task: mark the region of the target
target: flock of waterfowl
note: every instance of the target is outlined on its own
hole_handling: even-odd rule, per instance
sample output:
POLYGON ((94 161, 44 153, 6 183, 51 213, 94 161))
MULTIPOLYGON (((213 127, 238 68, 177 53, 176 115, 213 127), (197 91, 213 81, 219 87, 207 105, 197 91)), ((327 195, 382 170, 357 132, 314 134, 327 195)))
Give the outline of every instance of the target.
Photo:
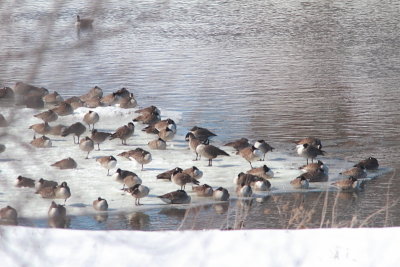
MULTIPOLYGON (((161 120, 161 110, 154 106, 135 110, 137 116, 130 122, 112 131, 100 131, 95 125, 102 119, 97 112, 90 110, 84 115, 82 121, 77 121, 70 125, 54 124, 60 117, 70 116, 79 107, 94 108, 108 106, 116 106, 122 109, 131 109, 137 107, 137 103, 132 93, 125 87, 107 95, 103 95, 103 90, 97 86, 93 87, 84 95, 65 99, 55 91, 51 93, 46 89, 21 82, 17 82, 13 88, 5 87, 0 90, 0 99, 8 99, 23 107, 46 110, 37 113, 33 116, 43 122, 25 126, 33 132, 33 139, 30 143, 33 147, 40 148, 52 147, 52 139, 47 136, 67 137, 72 135, 74 144, 78 144, 88 160, 90 154, 96 147, 100 150, 100 145, 110 140, 120 139, 123 146, 127 145, 135 130, 138 125, 144 125, 142 131, 157 138, 148 143, 148 149, 153 150, 167 150, 167 143, 174 140, 177 130, 177 126, 171 118, 161 120), (85 136, 88 127, 90 135, 85 136)), ((246 137, 224 144, 224 146, 233 148, 237 155, 249 163, 251 169, 245 172, 240 172, 234 180, 237 197, 251 197, 254 191, 267 191, 271 189, 270 178, 274 177, 274 172, 265 164, 260 167, 252 167, 255 162, 264 161, 266 154, 275 149, 264 140, 257 140, 252 144, 246 137)), ((187 184, 193 184, 192 190, 198 197, 209 197, 217 201, 227 201, 231 193, 226 188, 204 184, 200 185, 199 179, 203 176, 203 172, 195 166, 185 169, 171 165, 173 168, 157 175, 157 180, 170 181, 178 186, 178 190, 159 195, 159 199, 168 204, 185 204, 191 202, 191 197, 185 190, 187 184)), ((307 137, 296 142, 296 150, 298 155, 306 159, 306 165, 299 167, 304 173, 289 182, 294 189, 308 189, 311 182, 328 182, 328 167, 321 161, 314 162, 318 156, 324 155, 321 142, 318 138, 307 137)), ((15 186, 34 188, 36 193, 43 198, 64 200, 63 206, 52 201, 48 213, 49 219, 63 222, 66 217, 65 203, 72 193, 65 180, 60 184, 55 181, 42 179, 36 180, 19 175, 15 181, 15 186)), ((212 167, 213 159, 221 156, 230 157, 229 153, 218 147, 210 144, 210 139, 217 135, 206 128, 195 126, 188 131, 185 137, 188 147, 195 157, 194 161, 204 158, 208 160, 208 166, 212 167)), ((331 183, 340 190, 357 190, 360 186, 360 179, 367 176, 366 170, 376 170, 379 166, 378 162, 373 156, 361 161, 352 168, 341 173, 344 179, 331 183)), ((149 195, 150 189, 135 172, 118 168, 112 176, 114 180, 122 184, 122 190, 131 195, 135 200, 135 205, 141 205, 140 200, 149 195)), ((126 151, 116 155, 102 156, 95 159, 101 167, 107 170, 107 177, 117 165, 117 157, 136 161, 144 171, 144 166, 152 161, 152 153, 141 147, 126 151)), ((50 164, 61 170, 77 168, 77 163, 71 156, 50 164)), ((8 206, 0 210, 0 219, 13 221, 17 220, 17 212, 13 207, 8 206)), ((93 201, 92 205, 95 210, 103 211, 108 209, 108 204, 106 199, 99 197, 93 201)), ((0 114, 0 127, 9 127, 6 118, 0 114)), ((6 145, 0 143, 0 152, 6 151, 6 145)))

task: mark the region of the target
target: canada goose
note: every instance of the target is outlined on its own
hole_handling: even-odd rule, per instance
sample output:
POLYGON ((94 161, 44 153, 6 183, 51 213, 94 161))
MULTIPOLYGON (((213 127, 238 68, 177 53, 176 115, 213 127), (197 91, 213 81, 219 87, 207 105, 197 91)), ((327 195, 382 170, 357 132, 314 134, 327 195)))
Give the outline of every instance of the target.
POLYGON ((35 117, 44 121, 45 122, 50 122, 54 121, 58 119, 58 115, 52 110, 48 110, 34 115, 34 117, 35 117))
POLYGON ((135 205, 139 206, 140 205, 140 199, 145 197, 149 195, 150 190, 148 187, 141 184, 137 184, 132 187, 131 187, 127 190, 135 199, 135 205))
POLYGON ((0 144, 0 153, 4 152, 5 151, 6 147, 4 144, 0 144))
POLYGON ((332 185, 342 191, 352 191, 360 189, 360 184, 358 183, 358 179, 355 177, 351 176, 345 179, 339 180, 331 184, 332 185))
POLYGON ((118 128, 115 132, 116 133, 111 134, 110 139, 111 140, 117 138, 121 139, 123 145, 126 145, 126 140, 134 134, 135 127, 133 123, 131 122, 127 123, 129 124, 118 128))
POLYGON ((39 87, 41 88, 32 85, 21 82, 16 82, 15 86, 14 86, 13 90, 16 95, 25 96, 36 96, 42 97, 49 93, 47 89, 42 87, 39 87))
POLYGON ((50 165, 56 167, 60 169, 75 169, 77 166, 77 164, 75 160, 70 157, 63 159, 52 164, 50 165))
POLYGON ((39 193, 43 188, 50 187, 57 187, 58 185, 59 184, 55 181, 46 180, 42 178, 39 179, 39 180, 35 182, 35 186, 36 194, 40 194, 39 193))
POLYGON ((193 160, 196 161, 201 158, 201 154, 199 159, 199 154, 196 150, 197 146, 201 144, 203 144, 203 142, 196 138, 193 133, 190 132, 189 131, 185 137, 185 140, 189 142, 188 143, 190 150, 194 152, 196 154, 196 158, 193 160))
POLYGON ((176 133, 176 125, 174 121, 172 119, 168 118, 169 119, 158 121, 142 129, 143 132, 157 134, 162 130, 169 128, 176 133))
POLYGON ((100 100, 103 106, 111 106, 117 104, 119 101, 119 97, 117 93, 115 92, 112 93, 102 97, 100 100))
POLYGON ((362 160, 353 166, 356 167, 360 167, 365 166, 363 167, 367 170, 374 170, 378 169, 379 165, 378 160, 376 158, 372 157, 365 158, 367 159, 362 160))
POLYGON ((150 163, 152 160, 152 158, 151 153, 145 150, 140 148, 137 148, 134 150, 129 151, 129 156, 127 157, 131 160, 135 159, 134 160, 138 163, 141 164, 141 168, 142 172, 144 170, 143 166, 146 164, 150 163))
POLYGON ((124 189, 126 182, 128 187, 132 186, 135 184, 140 183, 142 182, 140 178, 133 172, 127 170, 123 170, 119 168, 118 168, 112 177, 113 177, 114 180, 124 185, 122 189, 124 189), (128 177, 129 177, 131 178, 127 178, 128 177), (127 179, 125 180, 126 177, 127 179))
POLYGON ((307 172, 316 171, 318 169, 322 168, 325 174, 328 174, 329 170, 329 169, 326 164, 325 165, 322 161, 318 160, 317 163, 310 163, 306 165, 299 167, 300 170, 307 172))
POLYGON ((215 146, 211 145, 210 145, 201 144, 196 147, 196 152, 200 155, 208 159, 209 161, 209 162, 208 166, 212 166, 212 159, 216 158, 216 157, 221 155, 224 156, 229 156, 229 154, 215 146))
POLYGON ((97 97, 93 97, 93 98, 88 99, 84 102, 84 106, 88 108, 93 108, 102 107, 103 105, 101 101, 101 98, 97 97))
POLYGON ((262 158, 263 154, 261 151, 254 146, 250 146, 242 149, 237 152, 238 156, 239 155, 249 162, 249 163, 252 169, 253 167, 251 163, 252 161, 256 161, 262 158))
POLYGON ((138 184, 142 184, 142 179, 134 173, 133 174, 125 176, 123 179, 123 188, 125 188, 125 186, 128 188, 132 187, 138 184))
POLYGON ((131 108, 135 108, 137 106, 137 102, 133 94, 131 92, 129 96, 130 97, 121 97, 119 101, 119 107, 122 108, 127 109, 131 108))
POLYGON ((46 135, 50 130, 51 129, 48 123, 46 122, 42 123, 34 124, 30 126, 29 125, 29 129, 32 129, 34 132, 34 140, 36 137, 36 133, 37 133, 41 135, 46 135))
POLYGON ((323 167, 318 168, 318 169, 306 172, 303 174, 302 175, 310 182, 324 182, 328 181, 328 176, 326 172, 325 174, 323 167))
POLYGON ((74 96, 69 98, 64 101, 65 102, 71 105, 71 106, 74 110, 80 107, 83 107, 84 106, 84 102, 78 97, 76 96, 74 96))
POLYGON ((137 110, 136 109, 135 113, 145 114, 148 113, 152 113, 154 112, 160 114, 161 114, 160 110, 155 106, 151 105, 153 106, 151 106, 137 110))
POLYGON ((190 203, 191 199, 191 197, 183 190, 178 190, 176 191, 170 192, 160 196, 158 196, 162 201, 168 204, 186 204, 190 203))
POLYGON ((117 164, 117 160, 112 156, 103 156, 105 157, 100 157, 95 160, 100 163, 101 166, 107 169, 107 176, 109 176, 109 170, 115 168, 116 164, 117 164))
POLYGON ((175 136, 175 132, 171 129, 168 126, 167 128, 160 130, 158 134, 159 138, 160 138, 165 141, 169 141, 173 140, 174 136, 175 136))
POLYGON ((246 172, 248 173, 265 179, 273 178, 274 177, 274 173, 267 165, 263 165, 262 167, 253 168, 246 172))
POLYGON ((362 165, 360 166, 353 167, 342 172, 339 174, 344 176, 351 177, 349 176, 356 178, 356 179, 363 178, 367 177, 367 174, 365 170, 365 166, 362 165))
POLYGON ((236 189, 236 194, 237 192, 238 197, 251 197, 253 193, 253 191, 250 185, 243 183, 239 185, 238 185, 236 189))
POLYGON ((238 186, 243 185, 243 184, 251 186, 251 188, 257 191, 266 191, 270 189, 271 187, 271 183, 267 180, 261 177, 246 173, 240 172, 236 178, 235 176, 234 183, 238 186))
POLYGON ((76 19, 75 25, 78 29, 85 30, 92 29, 94 20, 89 18, 80 18, 79 14, 78 16, 77 14, 77 21, 76 19))
POLYGON ((225 201, 229 200, 230 195, 227 189, 226 189, 222 187, 218 187, 218 188, 214 190, 213 195, 213 199, 217 201, 225 201))
POLYGON ((103 96, 103 92, 101 88, 96 85, 88 91, 89 92, 79 97, 83 102, 85 102, 90 99, 95 98, 99 98, 99 99, 103 96))
POLYGON ((241 139, 226 143, 224 146, 228 146, 232 147, 237 151, 238 151, 244 148, 251 146, 248 139, 246 138, 241 138, 241 139))
POLYGON ((197 193, 195 194, 200 197, 209 197, 213 196, 213 192, 214 192, 213 188, 207 184, 203 184, 203 185, 196 186, 192 186, 192 190, 197 193))
POLYGON ((44 136, 37 138, 35 138, 29 143, 33 146, 37 148, 48 148, 52 146, 52 142, 51 141, 48 137, 44 136))
POLYGON ((10 99, 14 98, 15 95, 13 90, 9 87, 2 87, 4 88, 0 88, 0 99, 10 99))
POLYGON ((73 140, 74 144, 79 144, 80 142, 80 136, 86 131, 86 127, 80 122, 76 122, 71 125, 63 130, 61 134, 62 137, 65 137, 71 134, 73 134, 73 140), (75 140, 75 136, 77 136, 77 143, 75 140))
POLYGON ((179 188, 182 190, 184 189, 186 184, 188 183, 192 183, 198 185, 199 183, 198 181, 188 174, 187 173, 183 173, 181 169, 180 168, 176 168, 172 174, 171 179, 171 181, 181 187, 179 188))
POLYGON ((18 187, 23 187, 34 188, 35 186, 35 180, 33 179, 21 176, 18 176, 15 182, 15 186, 18 187))
POLYGON ((190 129, 191 134, 192 132, 196 138, 203 142, 204 142, 217 135, 213 133, 209 130, 208 129, 196 126, 195 126, 190 129))
POLYGON ((300 140, 294 142, 298 145, 302 145, 307 144, 315 147, 319 149, 322 149, 322 144, 320 139, 313 137, 307 137, 300 140))
POLYGON ((60 102, 56 107, 51 110, 58 114, 58 116, 66 116, 72 114, 73 114, 74 111, 72 107, 69 103, 65 102, 60 102))
POLYGON ((151 124, 157 122, 161 120, 160 114, 158 112, 154 111, 150 113, 142 113, 138 116, 133 119, 134 122, 140 122, 144 124, 151 124))
POLYGON ((171 177, 175 170, 178 169, 181 171, 184 171, 181 168, 177 167, 176 168, 169 170, 157 175, 156 178, 161 180, 170 181, 171 181, 171 177))
POLYGON ((106 211, 108 208, 108 204, 106 200, 107 199, 104 199, 100 197, 97 198, 97 199, 93 201, 92 205, 95 210, 100 211, 106 211))
POLYGON ((62 124, 57 124, 59 125, 51 126, 50 127, 50 131, 47 133, 50 135, 57 136, 61 136, 63 132, 63 131, 68 127, 62 124))
POLYGON ((307 165, 308 163, 308 159, 310 158, 313 163, 313 159, 317 157, 319 155, 323 155, 326 153, 317 147, 306 143, 304 144, 297 145, 297 154, 307 159, 307 165))
POLYGON ((266 140, 257 140, 253 146, 260 150, 263 154, 262 158, 259 160, 264 161, 265 159, 265 157, 266 153, 271 151, 272 152, 274 148, 269 145, 269 144, 264 141, 266 140))
POLYGON ((90 125, 92 124, 94 130, 94 126, 99 120, 99 115, 98 113, 91 110, 89 112, 84 115, 83 120, 89 126, 89 130, 91 130, 91 129, 90 125))
POLYGON ((58 104, 63 101, 64 101, 63 97, 57 92, 55 91, 52 93, 50 93, 44 96, 43 97, 43 101, 47 104, 58 104))
POLYGON ((17 224, 18 215, 16 209, 10 206, 6 206, 6 207, 0 209, 0 220, 4 221, 8 223, 15 224, 17 224))
POLYGON ((309 182, 304 175, 297 176, 294 180, 290 181, 290 185, 291 184, 293 188, 298 189, 308 189, 309 187, 309 182))
POLYGON ((97 150, 99 151, 100 149, 99 145, 105 141, 105 140, 111 136, 111 133, 103 132, 99 131, 95 129, 93 129, 91 133, 92 133, 90 138, 92 139, 95 144, 97 144, 98 148, 97 150))
POLYGON ((58 204, 56 204, 53 200, 49 208, 48 213, 48 217, 52 219, 63 220, 67 219, 66 218, 66 210, 65 206, 58 204))
POLYGON ((192 178, 193 178, 197 180, 201 178, 202 178, 203 174, 204 173, 195 166, 193 166, 191 167, 186 169, 181 172, 189 174, 192 178))
POLYGON ((45 187, 41 189, 38 192, 42 197, 43 198, 62 199, 64 199, 64 206, 66 201, 71 195, 70 189, 68 186, 66 182, 62 182, 61 185, 57 186, 45 187))
POLYGON ((122 88, 118 90, 115 93, 121 98, 119 99, 128 98, 134 95, 131 93, 130 92, 127 88, 123 87, 122 88))
POLYGON ((94 143, 92 139, 89 138, 91 137, 86 136, 84 139, 80 140, 79 147, 81 150, 87 152, 86 158, 84 159, 88 159, 89 154, 93 149, 94 151, 94 143))
POLYGON ((7 127, 8 125, 8 123, 5 117, 1 114, 0 115, 0 127, 7 127))
POLYGON ((157 138, 159 139, 153 140, 148 142, 148 145, 150 149, 159 150, 165 150, 166 148, 166 142, 161 138, 157 138))

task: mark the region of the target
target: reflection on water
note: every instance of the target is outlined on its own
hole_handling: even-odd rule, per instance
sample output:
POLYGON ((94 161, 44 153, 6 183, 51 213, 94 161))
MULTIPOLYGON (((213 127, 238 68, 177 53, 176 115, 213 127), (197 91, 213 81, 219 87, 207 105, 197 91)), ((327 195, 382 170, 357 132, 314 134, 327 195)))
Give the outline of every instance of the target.
MULTIPOLYGON (((55 90, 64 96, 80 95, 95 85, 99 85, 108 93, 124 86, 133 91, 141 107, 153 104, 163 108, 184 112, 179 128, 187 129, 195 125, 206 127, 218 134, 215 143, 246 137, 251 140, 265 139, 279 150, 293 153, 291 141, 306 136, 316 136, 321 138, 330 158, 345 158, 355 162, 370 156, 378 158, 382 166, 388 166, 396 170, 400 167, 398 156, 400 148, 398 105, 400 101, 399 78, 400 53, 399 44, 399 3, 354 1, 318 2, 278 1, 191 1, 144 1, 124 3, 111 0, 92 7, 81 1, 70 1, 51 4, 47 1, 0 3, 0 20, 5 27, 0 27, 1 47, 0 83, 10 86, 16 81, 21 80, 55 90), (93 31, 77 33, 74 24, 77 13, 89 14, 95 19, 93 31)), ((372 213, 381 210, 365 226, 400 225, 398 204, 385 213, 389 206, 397 200, 400 185, 392 182, 398 176, 396 172, 369 182, 364 191, 356 195, 340 193, 286 195, 274 196, 243 206, 234 201, 228 206, 222 204, 178 210, 148 211, 131 216, 110 214, 103 220, 89 216, 71 219, 71 228, 99 229, 137 229, 146 230, 169 229, 236 228, 284 228, 359 225, 372 213)), ((44 223, 39 220, 37 226, 42 227, 44 223)))

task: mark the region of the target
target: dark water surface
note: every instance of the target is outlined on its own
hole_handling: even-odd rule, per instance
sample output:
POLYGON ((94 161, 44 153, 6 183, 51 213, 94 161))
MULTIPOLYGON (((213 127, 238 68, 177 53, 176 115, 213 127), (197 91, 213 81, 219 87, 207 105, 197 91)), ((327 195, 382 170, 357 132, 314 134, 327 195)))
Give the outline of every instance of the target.
MULTIPOLYGON (((317 1, 313 2, 252 0, 246 1, 102 1, 93 5, 80 1, 0 1, 0 60, 0 83, 9 86, 20 80, 56 90, 64 96, 80 95, 95 85, 99 85, 107 94, 124 86, 133 91, 141 106, 155 105, 163 109, 177 110, 183 113, 180 129, 187 129, 195 125, 206 127, 218 134, 217 143, 247 136, 250 140, 265 139, 279 150, 292 152, 292 140, 312 135, 320 137, 329 156, 356 162, 369 156, 377 157, 381 165, 392 168, 392 172, 368 183, 364 191, 356 194, 332 193, 313 193, 273 196, 261 202, 243 203, 232 200, 231 205, 157 209, 129 214, 109 214, 107 219, 99 222, 90 215, 72 218, 69 227, 79 229, 136 229, 147 230, 225 228, 279 228, 357 226, 400 226, 398 198, 400 190, 398 178, 400 143, 399 128, 400 80, 400 3, 388 1, 317 1), (75 16, 95 18, 94 31, 77 33, 74 26, 75 16)), ((23 220, 19 224, 46 227, 48 222, 23 220)))

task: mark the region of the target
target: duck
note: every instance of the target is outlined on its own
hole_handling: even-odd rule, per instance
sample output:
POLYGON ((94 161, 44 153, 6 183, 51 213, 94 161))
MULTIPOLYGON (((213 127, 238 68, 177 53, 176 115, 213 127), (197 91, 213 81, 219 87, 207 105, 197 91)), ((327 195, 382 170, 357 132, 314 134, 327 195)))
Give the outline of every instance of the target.
POLYGON ((296 189, 308 189, 309 187, 309 182, 304 175, 297 176, 294 180, 290 181, 291 186, 296 189))
POLYGON ((64 129, 61 134, 62 137, 65 137, 71 134, 73 135, 73 140, 74 144, 79 144, 80 142, 80 136, 86 131, 86 127, 80 122, 75 122, 77 123, 74 123, 64 129), (75 140, 75 135, 77 138, 77 143, 75 140))
POLYGON ((96 159, 97 162, 100 163, 101 166, 107 169, 107 176, 111 175, 109 173, 110 169, 116 168, 115 167, 117 163, 117 160, 112 156, 104 156, 96 159))
POLYGON ((30 178, 24 177, 20 175, 16 178, 15 185, 17 187, 23 187, 34 188, 35 186, 35 180, 30 178))
POLYGON ((229 200, 230 195, 227 189, 226 189, 222 187, 218 187, 218 188, 214 190, 213 195, 213 199, 217 201, 225 201, 229 200))
POLYGON ((99 131, 97 129, 93 129, 91 132, 91 136, 90 137, 93 141, 96 145, 97 143, 98 149, 96 150, 100 151, 100 147, 99 145, 109 138, 110 138, 111 134, 111 133, 99 131))
POLYGON ((166 150, 167 145, 166 144, 166 140, 165 142, 162 138, 158 138, 158 139, 150 141, 148 143, 149 148, 155 150, 166 150))
POLYGON ((192 186, 192 190, 196 193, 197 196, 202 197, 212 197, 214 191, 212 187, 207 184, 203 184, 203 185, 196 186, 192 186))
POLYGON ((121 139, 122 143, 122 145, 127 145, 126 140, 134 134, 135 127, 133 123, 131 122, 127 123, 129 124, 120 127, 112 134, 111 134, 109 139, 112 140, 116 138, 117 138, 121 139))
POLYGON ((274 177, 274 173, 268 166, 264 164, 263 166, 255 168, 253 168, 247 171, 248 174, 251 174, 265 179, 269 179, 274 177))
POLYGON ((135 199, 135 205, 138 206, 143 204, 140 204, 140 199, 145 197, 149 195, 150 190, 148 187, 141 184, 137 184, 132 187, 129 188, 128 191, 135 199))
POLYGON ((87 152, 85 159, 88 159, 89 154, 93 149, 94 151, 94 143, 92 139, 89 138, 91 137, 86 136, 84 139, 80 140, 79 147, 82 151, 87 152))
POLYGON ((261 159, 263 155, 263 153, 253 145, 254 146, 247 147, 240 150, 236 153, 239 155, 249 162, 249 163, 252 169, 253 167, 251 162, 256 161, 261 159))
POLYGON ((87 125, 88 123, 89 130, 91 130, 91 125, 93 125, 93 129, 94 129, 94 125, 99 121, 99 117, 100 118, 98 113, 91 110, 84 115, 83 120, 87 125))
POLYGON ((306 158, 307 162, 306 164, 308 164, 308 159, 311 159, 311 162, 313 162, 313 159, 320 155, 324 155, 325 153, 326 152, 317 147, 309 144, 307 143, 303 143, 305 144, 301 144, 297 145, 296 150, 297 148, 297 153, 298 155, 303 157, 306 158))
POLYGON ((232 147, 237 151, 238 151, 244 148, 251 146, 248 139, 246 138, 242 138, 240 139, 226 143, 224 146, 228 146, 232 147))
POLYGON ((89 18, 80 18, 80 17, 78 14, 76 20, 75 25, 78 29, 85 30, 92 29, 94 20, 89 18))
POLYGON ((188 174, 187 173, 183 173, 180 168, 176 168, 178 169, 175 169, 171 176, 171 181, 179 186, 181 190, 185 189, 185 185, 188 183, 192 183, 198 185, 199 183, 198 181, 188 174))
POLYGON ((92 205, 95 210, 100 211, 104 211, 108 210, 108 205, 107 200, 100 197, 97 198, 97 199, 93 201, 92 205))
POLYGON ((203 144, 199 144, 196 148, 196 153, 208 159, 209 161, 209 162, 208 166, 212 166, 212 159, 213 159, 219 156, 229 156, 229 154, 224 151, 216 146, 203 144))
POLYGON ((261 140, 257 140, 254 144, 254 148, 255 147, 260 150, 263 154, 263 155, 260 160, 260 161, 264 161, 265 160, 265 156, 267 152, 271 152, 275 149, 269 145, 265 140, 259 139, 261 140))
POLYGON ((56 121, 58 119, 58 115, 52 110, 48 110, 34 115, 34 117, 35 117, 49 123, 50 122, 56 121))
POLYGON ((35 138, 29 143, 33 146, 37 148, 48 148, 52 146, 52 142, 51 142, 50 138, 47 137, 43 135, 44 136, 37 138, 35 138))
POLYGON ((168 204, 187 204, 191 202, 191 197, 183 190, 178 190, 176 191, 170 192, 160 196, 156 196, 159 198, 164 202, 168 204))
POLYGON ((67 169, 73 169, 77 168, 77 164, 75 160, 73 158, 69 157, 64 159, 63 159, 56 162, 52 164, 51 165, 51 166, 56 167, 62 170, 67 169))

